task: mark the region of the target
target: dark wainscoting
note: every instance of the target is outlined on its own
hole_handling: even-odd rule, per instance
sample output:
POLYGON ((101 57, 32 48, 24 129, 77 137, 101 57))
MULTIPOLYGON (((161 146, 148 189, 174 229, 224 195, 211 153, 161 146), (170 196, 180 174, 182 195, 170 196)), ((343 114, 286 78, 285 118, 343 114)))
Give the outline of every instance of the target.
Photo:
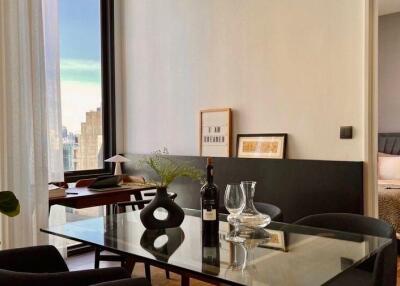
MULTIPOLYGON (((302 217, 313 214, 329 212, 338 212, 363 213, 363 162, 300 160, 249 159, 230 158, 214 158, 215 180, 220 190, 220 204, 223 205, 223 196, 225 187, 227 183, 249 180, 257 181, 255 201, 273 203, 282 209, 285 222, 293 222, 302 217)), ((186 179, 179 179, 170 186, 169 190, 178 194, 177 202, 183 207, 199 209, 200 184, 186 179)), ((127 175, 142 175, 147 179, 155 176, 149 169, 145 169, 139 162, 145 155, 125 154, 132 161, 125 165, 127 175)), ((205 169, 206 157, 190 156, 170 156, 176 159, 186 161, 199 168, 205 169)))

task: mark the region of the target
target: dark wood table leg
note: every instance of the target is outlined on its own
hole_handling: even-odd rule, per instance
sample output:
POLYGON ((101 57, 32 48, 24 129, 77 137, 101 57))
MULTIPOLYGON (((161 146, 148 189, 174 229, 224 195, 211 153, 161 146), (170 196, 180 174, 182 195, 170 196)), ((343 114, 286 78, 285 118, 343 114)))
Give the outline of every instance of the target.
POLYGON ((95 269, 99 269, 100 263, 100 254, 101 250, 98 248, 96 248, 95 251, 95 260, 94 267, 95 269))
POLYGON ((150 264, 149 264, 145 262, 144 264, 145 274, 146 279, 151 283, 151 275, 150 264))
POLYGON ((181 275, 181 286, 190 286, 190 277, 186 275, 181 275))
POLYGON ((106 205, 106 214, 107 216, 111 215, 112 211, 111 209, 112 209, 111 205, 106 205))
POLYGON ((124 268, 130 273, 132 273, 134 269, 134 267, 136 262, 134 258, 127 256, 129 257, 126 257, 122 265, 123 265, 124 268))

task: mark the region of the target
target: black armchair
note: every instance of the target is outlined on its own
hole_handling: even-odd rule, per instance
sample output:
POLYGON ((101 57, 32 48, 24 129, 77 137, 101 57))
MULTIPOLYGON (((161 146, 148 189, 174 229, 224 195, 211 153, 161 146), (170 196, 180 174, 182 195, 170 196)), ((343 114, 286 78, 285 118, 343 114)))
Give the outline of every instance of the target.
POLYGON ((327 213, 323 214, 310 215, 299 220, 294 224, 304 225, 308 226, 356 233, 389 238, 393 241, 381 250, 378 254, 371 257, 354 269, 344 272, 334 280, 326 284, 332 286, 361 285, 365 286, 369 285, 378 286, 396 286, 397 275, 397 241, 394 229, 391 225, 382 220, 356 214, 342 213, 327 213))
POLYGON ((51 246, 39 246, 33 247, 15 249, 0 251, 0 285, 27 286, 49 286, 53 285, 62 286, 88 286, 92 285, 101 286, 150 286, 149 282, 142 278, 131 279, 129 273, 124 269, 119 267, 69 272, 67 265, 55 247, 51 246))

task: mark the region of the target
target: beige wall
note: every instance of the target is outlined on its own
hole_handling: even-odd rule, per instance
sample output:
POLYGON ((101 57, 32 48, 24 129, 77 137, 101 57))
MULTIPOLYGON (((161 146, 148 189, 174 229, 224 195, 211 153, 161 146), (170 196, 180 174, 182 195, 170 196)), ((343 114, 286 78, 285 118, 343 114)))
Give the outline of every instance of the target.
POLYGON ((400 82, 399 78, 400 74, 400 13, 393 14, 379 17, 379 120, 379 132, 400 132, 400 82))
POLYGON ((119 44, 121 55, 121 92, 123 100, 124 152, 147 152, 167 146, 173 154, 198 154, 198 113, 200 109, 215 107, 231 107, 234 111, 234 133, 262 133, 285 132, 289 133, 288 153, 290 158, 348 160, 363 160, 364 137, 365 49, 365 0, 359 0, 254 0, 250 1, 238 0, 119 0, 121 15, 119 30, 121 35, 119 44), (339 140, 339 129, 340 125, 352 125, 355 129, 354 140, 339 140))

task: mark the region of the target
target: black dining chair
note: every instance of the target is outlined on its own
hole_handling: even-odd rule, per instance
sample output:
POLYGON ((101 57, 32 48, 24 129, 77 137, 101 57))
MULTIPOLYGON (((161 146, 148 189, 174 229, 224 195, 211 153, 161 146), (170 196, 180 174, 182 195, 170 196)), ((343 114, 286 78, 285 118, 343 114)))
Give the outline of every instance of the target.
POLYGON ((350 286, 357 285, 370 286, 396 286, 397 272, 397 244, 395 232, 392 226, 384 221, 374 218, 355 214, 341 213, 327 213, 308 216, 298 220, 295 224, 308 226, 362 234, 390 238, 392 242, 375 255, 354 269, 345 272, 340 275, 334 280, 326 285, 350 286))
MULTIPOLYGON (((131 257, 125 257, 118 254, 102 254, 103 249, 97 248, 95 250, 95 269, 99 268, 101 261, 116 261, 121 262, 121 265, 131 271, 133 271, 136 262, 144 262, 145 275, 147 280, 151 281, 151 276, 150 265, 146 262, 135 259, 131 257)), ((116 205, 116 213, 123 213, 127 211, 127 207, 131 207, 133 211, 142 210, 146 205, 150 203, 155 195, 155 192, 147 192, 142 195, 148 199, 129 201, 125 202, 121 202, 116 205)), ((168 196, 174 201, 178 195, 176 193, 168 192, 168 196)), ((170 279, 170 274, 168 270, 165 270, 167 279, 170 279)))
POLYGON ((95 286, 152 286, 145 278, 138 278, 132 279, 130 274, 125 269, 118 267, 98 269, 75 271, 70 272, 64 260, 54 246, 39 246, 6 250, 0 251, 0 285, 27 286, 72 286, 95 286))
POLYGON ((272 221, 281 222, 283 221, 283 216, 282 212, 280 208, 272 204, 259 202, 254 202, 254 204, 257 210, 262 213, 269 215, 272 221))
MULTIPOLYGON (((254 205, 259 212, 269 215, 272 221, 280 222, 283 221, 283 216, 282 212, 280 208, 272 204, 259 202, 254 202, 254 205)), ((225 207, 223 207, 219 209, 219 212, 225 214, 229 214, 225 207)))

